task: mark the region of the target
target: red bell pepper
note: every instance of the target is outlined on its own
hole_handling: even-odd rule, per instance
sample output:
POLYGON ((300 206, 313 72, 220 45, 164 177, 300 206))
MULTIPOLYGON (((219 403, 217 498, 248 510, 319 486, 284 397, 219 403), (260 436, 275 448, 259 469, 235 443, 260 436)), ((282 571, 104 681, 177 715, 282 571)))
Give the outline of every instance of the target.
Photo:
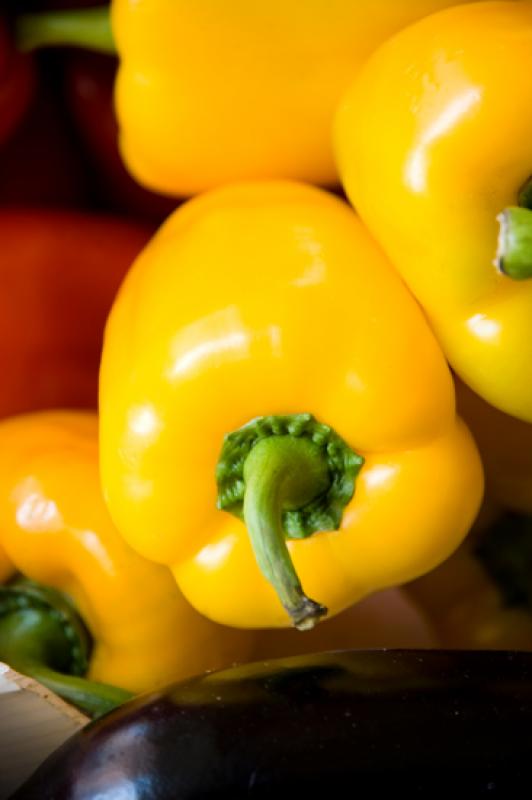
POLYGON ((72 212, 13 210, 0 212, 0 373, 2 377, 2 390, 0 394, 0 417, 49 407, 95 407, 97 400, 97 379, 103 329, 107 315, 117 290, 129 266, 153 232, 147 227, 121 220, 72 212))
POLYGON ((57 88, 56 74, 47 68, 48 64, 44 63, 39 76, 39 84, 29 107, 16 131, 0 149, 0 206, 52 206, 86 208, 90 201, 90 184, 87 166, 77 142, 57 88))

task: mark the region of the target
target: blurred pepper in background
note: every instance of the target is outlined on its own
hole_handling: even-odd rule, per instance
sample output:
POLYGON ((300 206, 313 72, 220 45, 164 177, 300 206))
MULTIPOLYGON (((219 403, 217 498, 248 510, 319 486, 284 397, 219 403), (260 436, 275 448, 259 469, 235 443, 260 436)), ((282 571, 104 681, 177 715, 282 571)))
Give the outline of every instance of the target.
POLYGON ((486 401, 509 414, 532 423, 532 163, 532 2, 485 2, 439 12, 403 31, 387 42, 369 60, 342 102, 336 123, 338 161, 343 183, 349 198, 425 310, 449 360, 459 377, 486 401))
POLYGON ((486 403, 461 382, 456 381, 458 410, 470 427, 481 453, 485 472, 488 503, 473 530, 459 550, 440 567, 408 586, 408 594, 429 618, 444 645, 468 648, 532 649, 532 425, 507 415, 486 403))
POLYGON ((397 585, 432 568, 457 548, 477 513, 483 486, 481 465, 470 434, 455 415, 454 389, 447 364, 417 304, 348 206, 334 196, 306 185, 286 182, 264 182, 225 187, 190 201, 173 214, 142 252, 122 286, 106 327, 100 382, 102 480, 111 514, 125 539, 144 556, 170 565, 182 590, 197 609, 218 623, 249 627, 308 627, 324 614, 323 603, 333 615, 379 589, 397 585))
POLYGON ((485 471, 487 495, 502 508, 532 515, 532 425, 505 414, 484 401, 464 384, 459 379, 456 383, 458 410, 468 425, 478 445, 485 471))
POLYGON ((117 290, 130 265, 149 238, 152 229, 123 219, 74 212, 23 209, 0 211, 0 279, 2 286, 0 297, 0 370, 2 377, 2 391, 0 395, 0 418, 31 410, 56 407, 96 407, 98 374, 104 324, 117 290))
MULTIPOLYGON (((0 421, 0 542, 18 571, 45 589, 50 587, 72 603, 92 636, 92 649, 85 653, 85 667, 89 680, 113 684, 135 693, 158 687, 168 682, 245 659, 253 644, 250 634, 218 626, 201 617, 185 602, 168 568, 145 560, 129 548, 113 527, 101 495, 98 466, 97 419, 95 414, 79 412, 46 412, 0 421)), ((98 688, 85 687, 87 698, 78 696, 85 684, 56 674, 50 676, 45 665, 25 660, 39 645, 39 631, 29 636, 23 606, 15 609, 17 624, 12 620, 13 592, 24 595, 24 587, 17 584, 12 592, 6 587, 0 594, 0 659, 36 678, 65 697, 91 710, 100 710, 98 688)), ((70 647, 80 661, 82 643, 73 640, 70 647)), ((40 644, 53 663, 54 647, 40 644)), ((35 611, 30 590, 27 608, 35 611)))
MULTIPOLYGON (((308 3, 303 0, 271 0, 267 5, 233 0, 218 7, 209 0, 115 0, 111 4, 112 32, 120 58, 116 97, 122 154, 131 174, 145 187, 174 196, 188 196, 228 182, 246 179, 289 178, 327 185, 338 183, 330 136, 331 121, 339 98, 368 55, 385 39, 412 21, 462 0, 415 0, 407 3, 385 0, 357 3, 347 0, 308 3)), ((21 30, 21 44, 31 47, 72 43, 107 50, 114 49, 105 9, 98 15, 80 16, 78 25, 65 17, 25 20, 21 30)))
POLYGON ((67 10, 73 8, 87 8, 99 6, 108 6, 106 0, 77 0, 4 0, 6 4, 13 12, 30 11, 38 12, 45 10, 56 10, 63 9, 67 10))
POLYGON ((461 547, 438 568, 406 586, 405 591, 427 617, 442 645, 446 647, 468 649, 532 650, 532 518, 528 515, 501 511, 490 506, 461 547))
POLYGON ((118 127, 113 104, 113 90, 118 60, 113 56, 84 52, 74 52, 67 55, 64 63, 65 99, 82 145, 85 161, 91 165, 93 178, 98 196, 102 198, 102 204, 116 212, 160 222, 177 206, 176 201, 149 191, 141 187, 128 172, 121 158, 118 147, 118 127))
POLYGON ((50 69, 49 61, 42 63, 36 62, 39 69, 37 85, 31 102, 15 132, 0 149, 0 207, 40 206, 51 207, 55 206, 80 209, 85 208, 93 202, 88 171, 57 89, 58 78, 57 69, 50 69))
POLYGON ((29 104, 34 88, 35 78, 33 65, 30 56, 22 54, 15 49, 10 37, 5 20, 0 18, 0 147, 8 140, 20 122, 29 104))

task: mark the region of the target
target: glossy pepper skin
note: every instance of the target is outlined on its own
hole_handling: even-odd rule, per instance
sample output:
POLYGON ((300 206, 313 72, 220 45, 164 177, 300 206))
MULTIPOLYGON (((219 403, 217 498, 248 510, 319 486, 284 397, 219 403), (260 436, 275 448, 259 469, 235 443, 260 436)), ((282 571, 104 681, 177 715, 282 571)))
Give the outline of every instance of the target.
POLYGON ((532 594, 530 590, 532 570, 532 521, 530 516, 501 510, 494 516, 491 508, 489 516, 481 521, 454 554, 440 566, 405 587, 405 591, 429 621, 441 646, 463 649, 532 651, 532 594))
MULTIPOLYGON (((172 215, 137 260, 121 288, 106 327, 100 382, 102 482, 111 516, 130 545, 147 557, 170 566, 182 591, 200 612, 221 623, 244 627, 288 627, 289 617, 278 597, 257 566, 262 541, 283 543, 289 530, 288 555, 305 590, 334 615, 377 589, 402 583, 436 565, 460 543, 475 515, 484 484, 478 456, 467 429, 455 416, 454 391, 447 365, 417 305, 348 206, 333 196, 303 184, 276 182, 233 185, 191 200, 172 215), (351 464, 354 450, 364 458, 353 493, 343 499, 344 510, 330 527, 314 526, 315 535, 296 540, 281 510, 293 509, 295 517, 323 499, 325 515, 330 491, 344 484, 345 474, 324 476, 317 489, 307 487, 325 462, 321 449, 312 464, 281 465, 270 482, 262 480, 264 447, 312 447, 323 440, 351 464), (218 468, 236 479, 235 492, 243 499, 246 524, 223 510, 225 497, 221 489, 217 507, 217 463, 223 446, 255 432, 266 440, 233 463, 221 457, 218 468), (249 535, 268 519, 251 546, 249 535), (266 514, 254 514, 265 497, 266 514), (320 425, 333 427, 341 442, 320 425)), ((285 564, 277 550, 271 562, 276 570, 285 564)))
POLYGON ((13 565, 25 578, 60 591, 72 600, 92 636, 93 644, 87 676, 90 680, 112 684, 135 693, 153 689, 171 681, 244 659, 249 644, 247 635, 216 626, 196 613, 182 597, 171 574, 165 567, 146 561, 127 546, 112 524, 101 495, 98 466, 97 417, 89 412, 45 412, 3 420, 0 425, 0 541, 13 565))
POLYGON ((532 779, 530 761, 532 714, 532 655, 518 652, 476 653, 405 651, 357 652, 350 651, 257 663, 208 675, 134 701, 79 732, 54 753, 15 794, 12 800, 92 800, 104 791, 111 796, 137 796, 143 800, 167 800, 215 797, 248 798, 344 795, 349 785, 365 796, 396 796, 399 789, 414 797, 449 797, 459 784, 466 796, 519 796, 532 779))
POLYGON ((114 0, 111 5, 113 33, 120 59, 115 98, 121 133, 121 149, 126 165, 139 182, 151 189, 176 196, 188 196, 229 182, 253 179, 291 178, 326 185, 338 182, 331 144, 330 127, 336 105, 353 76, 376 46, 410 22, 455 3, 445 0, 415 0, 404 4, 391 0, 355 3, 350 0, 319 2, 271 0, 267 5, 251 4, 245 0, 231 0, 222 7, 210 0, 114 0))
POLYGON ((131 263, 152 234, 150 227, 113 217, 76 212, 21 208, 0 211, 0 279, 3 289, 0 295, 0 372, 2 376, 2 390, 0 394, 0 417, 46 408, 63 407, 95 407, 97 402, 97 380, 104 324, 118 288, 131 263))
POLYGON ((498 217, 507 209, 527 202, 521 191, 532 174, 532 87, 528 78, 532 69, 532 2, 494 2, 449 9, 411 26, 383 45, 367 63, 342 102, 336 121, 336 151, 343 184, 352 202, 424 308, 450 362, 460 377, 482 398, 508 414, 532 423, 532 282, 512 280, 495 263, 501 248, 498 217))

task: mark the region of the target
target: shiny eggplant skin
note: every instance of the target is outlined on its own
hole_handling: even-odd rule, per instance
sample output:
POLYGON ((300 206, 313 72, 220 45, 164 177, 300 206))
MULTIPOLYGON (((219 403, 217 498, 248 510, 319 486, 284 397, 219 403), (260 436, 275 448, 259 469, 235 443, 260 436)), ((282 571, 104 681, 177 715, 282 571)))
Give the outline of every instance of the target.
POLYGON ((205 675, 133 701, 84 728, 49 758, 14 796, 12 800, 189 800, 199 798, 311 798, 339 791, 341 797, 379 797, 381 792, 406 790, 410 797, 447 797, 456 792, 469 797, 528 797, 532 791, 532 654, 511 652, 424 651, 340 652, 262 662, 205 675))

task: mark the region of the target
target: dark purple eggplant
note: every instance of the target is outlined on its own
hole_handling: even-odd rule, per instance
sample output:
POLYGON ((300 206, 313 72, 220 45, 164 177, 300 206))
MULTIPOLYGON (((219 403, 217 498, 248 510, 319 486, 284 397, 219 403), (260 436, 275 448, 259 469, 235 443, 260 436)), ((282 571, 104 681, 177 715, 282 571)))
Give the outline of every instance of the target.
POLYGON ((381 792, 407 791, 409 797, 433 798, 465 793, 467 797, 528 796, 532 793, 532 654, 503 652, 415 651, 337 652, 264 662, 208 674, 130 702, 84 728, 50 757, 14 796, 13 800, 188 800, 194 798, 309 798, 341 791, 341 797, 379 797, 381 792))

